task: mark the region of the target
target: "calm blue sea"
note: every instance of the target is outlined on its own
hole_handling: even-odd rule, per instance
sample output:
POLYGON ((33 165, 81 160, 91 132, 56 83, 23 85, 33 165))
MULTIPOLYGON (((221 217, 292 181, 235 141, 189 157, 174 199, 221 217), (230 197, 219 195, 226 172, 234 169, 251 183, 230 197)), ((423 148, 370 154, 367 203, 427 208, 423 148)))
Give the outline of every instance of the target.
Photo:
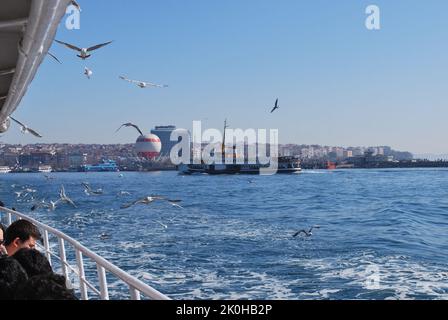
POLYGON ((128 272, 174 299, 448 299, 448 170, 440 169, 305 171, 301 174, 270 176, 182 176, 174 172, 142 173, 84 173, 52 173, 53 180, 47 180, 43 174, 5 174, 0 176, 0 197, 6 204, 66 233, 128 272), (63 204, 53 212, 42 209, 32 213, 30 198, 17 198, 15 192, 27 187, 37 190, 37 199, 56 200, 62 183, 67 193, 78 205, 78 210, 63 204), (184 210, 163 202, 120 209, 121 205, 151 194, 163 195, 173 199, 181 199, 184 210), (84 192, 81 182, 89 182, 93 188, 103 188, 104 196, 88 196, 84 192), (292 237, 295 231, 319 224, 311 237, 292 237), (121 190, 131 194, 118 195, 121 190))

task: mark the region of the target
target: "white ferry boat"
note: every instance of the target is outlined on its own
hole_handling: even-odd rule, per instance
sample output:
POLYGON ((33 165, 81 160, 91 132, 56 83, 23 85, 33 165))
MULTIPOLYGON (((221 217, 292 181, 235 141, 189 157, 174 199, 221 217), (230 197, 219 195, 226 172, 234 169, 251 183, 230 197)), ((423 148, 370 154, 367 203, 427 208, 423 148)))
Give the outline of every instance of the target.
POLYGON ((6 166, 0 166, 0 174, 8 173, 11 172, 11 168, 6 166))
POLYGON ((43 165, 38 167, 38 172, 47 173, 53 172, 52 171, 52 167, 48 165, 43 165))

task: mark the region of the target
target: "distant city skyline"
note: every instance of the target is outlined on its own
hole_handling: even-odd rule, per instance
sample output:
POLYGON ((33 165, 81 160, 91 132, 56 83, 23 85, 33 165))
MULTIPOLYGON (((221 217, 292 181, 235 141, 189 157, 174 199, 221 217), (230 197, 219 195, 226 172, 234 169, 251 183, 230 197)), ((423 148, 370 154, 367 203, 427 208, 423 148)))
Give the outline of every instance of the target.
POLYGON ((420 154, 447 154, 446 133, 446 71, 448 67, 448 44, 442 40, 448 37, 447 2, 442 0, 422 1, 374 1, 381 10, 381 30, 370 31, 365 28, 365 9, 372 1, 343 2, 282 0, 274 2, 265 0, 230 1, 222 2, 202 0, 187 2, 172 0, 160 2, 133 0, 132 5, 102 0, 92 1, 81 0, 81 29, 69 31, 62 20, 56 39, 82 46, 88 46, 113 40, 111 44, 97 51, 86 62, 78 59, 72 51, 55 42, 51 50, 62 62, 62 66, 49 57, 45 60, 21 104, 13 116, 44 135, 43 140, 21 134, 16 124, 0 138, 1 142, 12 144, 45 143, 96 143, 100 144, 133 143, 137 137, 132 130, 114 131, 124 122, 136 122, 146 134, 157 125, 172 125, 191 130, 193 120, 202 120, 204 128, 222 129, 222 123, 227 117, 231 128, 279 129, 279 143, 337 146, 374 146, 391 145, 394 149, 420 154), (139 88, 119 79, 119 75, 151 82, 169 84, 168 88, 139 88), (84 66, 94 71, 91 81, 83 76, 84 66), (270 115, 273 104, 278 97, 280 109, 270 115))

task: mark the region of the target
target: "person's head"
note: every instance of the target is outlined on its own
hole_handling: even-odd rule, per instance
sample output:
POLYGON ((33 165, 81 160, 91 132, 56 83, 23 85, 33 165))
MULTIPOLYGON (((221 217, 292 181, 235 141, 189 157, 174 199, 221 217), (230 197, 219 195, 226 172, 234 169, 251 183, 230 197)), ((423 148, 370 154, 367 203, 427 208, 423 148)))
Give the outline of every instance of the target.
POLYGON ((22 219, 14 222, 7 228, 4 239, 4 245, 6 249, 9 256, 14 255, 19 249, 23 248, 27 248, 31 249, 35 248, 37 240, 41 240, 41 236, 40 232, 37 227, 30 222, 22 219))
POLYGON ((3 224, 0 223, 0 256, 3 255, 7 254, 6 248, 4 246, 4 238, 6 230, 6 229, 3 224))
POLYGON ((37 275, 47 274, 53 272, 52 268, 47 258, 43 254, 38 251, 34 249, 22 248, 17 251, 12 257, 18 261, 25 270, 27 274, 30 278, 37 275))
POLYGON ((49 274, 40 275, 29 278, 26 282, 22 283, 16 291, 15 299, 20 300, 78 300, 73 290, 67 288, 65 284, 65 276, 59 275, 52 273, 47 273, 49 274))
POLYGON ((19 286, 26 282, 28 278, 26 273, 18 261, 10 257, 2 257, 0 260, 0 300, 13 300, 16 292, 19 286))

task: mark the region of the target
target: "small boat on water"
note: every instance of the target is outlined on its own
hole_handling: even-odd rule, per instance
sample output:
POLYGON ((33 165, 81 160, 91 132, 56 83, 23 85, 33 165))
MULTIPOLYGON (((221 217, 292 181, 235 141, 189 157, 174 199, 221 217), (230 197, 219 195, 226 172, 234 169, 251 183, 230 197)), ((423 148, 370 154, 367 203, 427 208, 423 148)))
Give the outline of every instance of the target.
POLYGON ((0 166, 0 174, 10 173, 11 172, 11 168, 7 166, 0 166))
POLYGON ((45 173, 51 173, 53 170, 51 166, 47 165, 40 165, 38 168, 38 172, 45 173))

